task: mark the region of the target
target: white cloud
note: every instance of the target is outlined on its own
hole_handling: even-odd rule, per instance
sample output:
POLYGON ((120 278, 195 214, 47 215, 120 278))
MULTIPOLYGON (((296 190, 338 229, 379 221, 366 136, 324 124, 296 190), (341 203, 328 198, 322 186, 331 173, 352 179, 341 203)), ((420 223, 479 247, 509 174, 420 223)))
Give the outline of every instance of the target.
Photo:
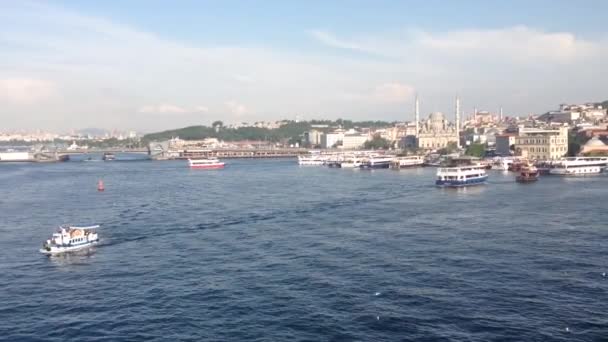
POLYGON ((368 51, 368 49, 360 44, 348 41, 341 39, 330 33, 322 30, 310 30, 309 33, 313 38, 322 43, 328 46, 335 48, 351 50, 364 51, 368 51))
POLYGON ((416 45, 445 53, 458 53, 473 57, 477 54, 495 57, 499 56, 508 60, 541 63, 552 62, 569 62, 575 59, 588 57, 599 52, 600 46, 596 43, 578 39, 574 34, 566 32, 546 32, 522 26, 517 26, 502 29, 484 30, 466 30, 437 33, 431 33, 419 32, 416 39, 416 45), (541 57, 544 61, 538 61, 541 57))
POLYGON ((39 79, 17 78, 11 78, 9 79, 0 79, 0 101, 5 101, 14 103, 29 104, 48 99, 54 95, 55 91, 55 85, 49 81, 39 79))
POLYGON ((28 117, 29 122, 49 122, 61 128, 67 120, 76 126, 129 127, 148 130, 165 129, 220 119, 226 122, 241 121, 245 115, 248 121, 281 119, 299 114, 308 117, 367 119, 379 113, 387 120, 411 118, 411 98, 414 87, 421 96, 423 111, 451 111, 455 94, 460 94, 464 107, 493 108, 503 107, 513 114, 544 111, 561 102, 603 100, 606 95, 603 81, 608 78, 608 68, 604 58, 608 46, 603 39, 586 40, 568 32, 551 32, 520 26, 491 29, 427 31, 408 28, 395 32, 372 32, 359 36, 338 37, 331 32, 319 30, 305 32, 322 45, 349 51, 349 54, 336 54, 326 49, 312 48, 304 52, 271 46, 265 41, 247 45, 208 44, 171 40, 106 19, 84 15, 42 3, 7 2, 0 12, 0 62, 3 72, 0 84, 0 120, 5 126, 18 128, 25 122, 14 118, 28 117), (148 115, 144 121, 134 110, 148 115), (53 107, 44 101, 53 99, 53 107))
POLYGON ((385 83, 377 86, 373 93, 373 98, 382 102, 406 102, 411 98, 414 93, 414 87, 396 82, 392 83, 385 83))
POLYGON ((243 83, 252 83, 254 82, 254 78, 248 75, 240 74, 236 74, 232 77, 237 81, 243 83))

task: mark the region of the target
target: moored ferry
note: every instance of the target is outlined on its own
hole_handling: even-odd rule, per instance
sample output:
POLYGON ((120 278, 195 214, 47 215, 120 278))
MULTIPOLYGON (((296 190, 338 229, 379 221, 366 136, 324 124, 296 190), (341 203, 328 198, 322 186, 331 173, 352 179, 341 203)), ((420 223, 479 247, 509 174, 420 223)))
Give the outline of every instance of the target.
POLYGON ((342 162, 341 163, 341 168, 360 168, 364 160, 360 157, 354 156, 346 156, 342 162))
POLYGON ((422 156, 400 156, 402 157, 397 157, 393 158, 390 164, 390 167, 395 169, 415 167, 423 166, 424 162, 424 157, 422 156))
POLYGON ((219 160, 214 158, 209 158, 211 159, 188 159, 189 167, 192 169, 223 169, 225 165, 225 163, 220 161, 219 160))
POLYGON ((299 165, 310 166, 320 166, 325 164, 325 158, 319 155, 313 155, 311 156, 298 156, 298 163, 299 165))
POLYGON ((85 226, 81 227, 77 226, 60 226, 57 232, 53 233, 52 237, 44 242, 40 252, 46 254, 55 254, 77 250, 88 247, 99 242, 98 234, 94 230, 100 227, 97 224, 92 226, 85 226))
POLYGON ((553 163, 553 167, 549 170, 549 174, 554 175, 564 175, 562 176, 577 175, 598 174, 605 171, 608 164, 608 157, 569 157, 558 160, 553 163))
POLYGON ((437 168, 437 176, 436 185, 443 187, 460 187, 484 184, 487 180, 488 176, 486 173, 486 166, 477 163, 473 165, 469 159, 468 163, 464 164, 458 160, 453 160, 449 166, 437 168))
POLYGON ((369 156, 371 157, 365 159, 362 163, 360 167, 360 168, 365 169, 380 169, 389 168, 390 164, 394 157, 390 156, 369 156))

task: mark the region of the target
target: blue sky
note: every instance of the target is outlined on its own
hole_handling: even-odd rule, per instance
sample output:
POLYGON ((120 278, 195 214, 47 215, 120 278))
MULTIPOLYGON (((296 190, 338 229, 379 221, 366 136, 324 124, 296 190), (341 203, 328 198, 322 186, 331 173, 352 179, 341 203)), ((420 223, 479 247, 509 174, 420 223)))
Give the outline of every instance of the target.
POLYGON ((608 99, 605 83, 608 73, 604 56, 608 53, 605 19, 608 3, 602 1, 294 1, 49 1, 0 2, 0 107, 0 118, 7 128, 67 129, 83 127, 126 128, 146 131, 197 124, 207 124, 217 119, 227 122, 305 118, 331 118, 411 120, 413 97, 419 93, 423 114, 439 110, 452 115, 454 96, 460 95, 466 113, 476 108, 496 111, 501 106, 511 115, 524 115, 554 108, 559 103, 608 99))

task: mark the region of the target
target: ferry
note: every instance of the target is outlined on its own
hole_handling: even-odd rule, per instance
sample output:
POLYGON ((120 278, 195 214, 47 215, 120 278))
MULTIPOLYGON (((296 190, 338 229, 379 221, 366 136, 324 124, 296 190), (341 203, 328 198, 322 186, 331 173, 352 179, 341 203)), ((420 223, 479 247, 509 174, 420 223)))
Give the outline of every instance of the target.
POLYGON ((380 169, 389 168, 390 164, 394 157, 390 156, 372 156, 368 158, 361 164, 360 168, 365 169, 380 169))
POLYGON ((516 177, 516 181, 520 183, 528 183, 532 182, 537 181, 539 176, 539 172, 538 170, 533 164, 529 163, 523 163, 520 169, 520 173, 521 174, 516 177))
POLYGON ((450 166, 437 168, 437 176, 436 185, 442 187, 460 187, 484 184, 487 180, 488 176, 486 173, 486 167, 478 163, 472 164, 469 159, 468 164, 459 163, 458 160, 453 160, 450 166))
POLYGON ((298 156, 298 163, 299 165, 310 166, 319 166, 324 165, 326 160, 322 156, 318 155, 313 155, 309 156, 298 156))
POLYGON ((536 161, 534 165, 537 169, 539 173, 539 175, 546 175, 550 174, 550 170, 555 167, 554 162, 555 161, 536 161))
POLYGON ((554 175, 563 175, 561 176, 577 175, 598 174, 604 171, 608 164, 608 157, 569 157, 558 160, 553 163, 553 167, 549 170, 549 174, 554 175))
POLYGON ((400 156, 402 157, 397 157, 393 158, 390 164, 390 167, 396 169, 404 168, 417 167, 423 166, 424 162, 424 157, 422 156, 400 156))
POLYGON ((57 254, 86 248, 99 242, 99 237, 95 230, 101 226, 97 225, 94 225, 92 226, 60 226, 57 232, 53 233, 52 237, 44 242, 40 252, 44 254, 57 254))
POLYGON ((352 168, 350 169, 356 168, 360 168, 363 162, 362 158, 355 156, 347 156, 349 157, 345 157, 344 161, 341 162, 341 168, 352 168))
POLYGON ((212 158, 208 158, 210 159, 188 159, 189 167, 192 169, 223 169, 225 165, 225 163, 218 160, 219 159, 212 158))

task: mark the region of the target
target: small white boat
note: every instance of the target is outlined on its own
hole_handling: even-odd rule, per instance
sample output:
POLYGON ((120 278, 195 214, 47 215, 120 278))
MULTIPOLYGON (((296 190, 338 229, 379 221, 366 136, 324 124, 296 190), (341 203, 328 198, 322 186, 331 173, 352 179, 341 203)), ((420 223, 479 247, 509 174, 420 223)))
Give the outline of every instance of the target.
POLYGON ((43 247, 39 252, 46 254, 55 254, 78 250, 88 247, 94 244, 98 243, 99 239, 95 229, 99 228, 99 225, 95 225, 91 226, 60 226, 57 232, 53 233, 52 237, 43 243, 43 247))
POLYGON ((219 159, 212 158, 214 159, 188 159, 189 167, 193 169, 223 169, 225 165, 225 163, 218 160, 219 159))

